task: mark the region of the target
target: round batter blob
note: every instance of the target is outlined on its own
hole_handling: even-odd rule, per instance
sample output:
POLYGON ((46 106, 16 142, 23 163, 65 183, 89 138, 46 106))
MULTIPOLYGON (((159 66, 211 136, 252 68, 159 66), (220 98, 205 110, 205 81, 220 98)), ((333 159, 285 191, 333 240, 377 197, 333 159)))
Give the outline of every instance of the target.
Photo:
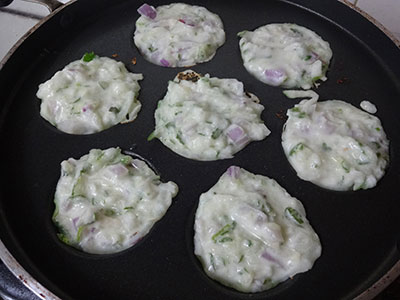
POLYGON ((121 251, 132 246, 148 233, 152 226, 164 215, 171 204, 171 199, 177 194, 178 188, 174 182, 162 183, 157 175, 143 161, 121 154, 120 148, 110 148, 106 150, 93 149, 86 155, 77 160, 70 158, 61 163, 61 176, 57 185, 54 201, 56 207, 53 216, 53 221, 58 229, 58 237, 65 243, 86 252, 96 254, 107 254, 121 251))
POLYGON ((219 79, 208 75, 202 76, 192 71, 188 70, 178 74, 173 81, 169 82, 167 93, 163 99, 159 101, 155 114, 156 127, 148 139, 157 138, 166 146, 175 152, 187 158, 206 161, 230 158, 252 141, 258 141, 264 139, 270 132, 261 119, 260 115, 264 108, 259 102, 257 97, 244 91, 243 84, 235 79, 219 79))
POLYGON ((304 208, 300 201, 292 197, 275 181, 267 177, 253 174, 236 166, 231 166, 211 189, 200 196, 194 227, 195 231, 194 239, 195 253, 203 265, 205 272, 212 278, 223 284, 244 292, 259 292, 273 287, 298 273, 304 272, 311 269, 315 260, 321 255, 321 247, 319 239, 307 220, 304 208))
POLYGON ((138 10, 142 15, 136 22, 136 29, 134 35, 134 41, 136 45, 145 59, 157 65, 168 67, 186 67, 211 60, 215 54, 217 49, 225 42, 225 33, 223 28, 223 24, 219 16, 209 11, 204 7, 179 3, 160 6, 155 9, 145 4, 138 10))
POLYGON ((272 86, 280 86, 288 88, 292 88, 297 87, 305 89, 310 89, 318 79, 324 81, 327 79, 325 75, 328 68, 332 53, 328 42, 324 41, 321 37, 314 32, 304 27, 294 24, 284 24, 270 24, 260 27, 254 31, 243 31, 237 34, 241 37, 239 44, 244 65, 248 72, 261 81, 272 86))
POLYGON ((282 137, 282 146, 287 157, 299 177, 327 189, 342 191, 351 189, 355 190, 372 188, 383 175, 389 160, 389 142, 378 118, 340 100, 331 100, 317 103, 318 96, 310 100, 304 100, 287 111, 288 120, 284 126, 282 137))
POLYGON ((59 71, 49 80, 39 86, 37 97, 42 100, 40 111, 41 116, 61 131, 72 134, 90 134, 101 131, 117 124, 132 121, 136 118, 141 106, 137 98, 140 88, 138 81, 143 79, 142 74, 129 73, 123 63, 106 57, 98 57, 93 52, 84 54, 82 59, 70 63, 63 70, 59 71))

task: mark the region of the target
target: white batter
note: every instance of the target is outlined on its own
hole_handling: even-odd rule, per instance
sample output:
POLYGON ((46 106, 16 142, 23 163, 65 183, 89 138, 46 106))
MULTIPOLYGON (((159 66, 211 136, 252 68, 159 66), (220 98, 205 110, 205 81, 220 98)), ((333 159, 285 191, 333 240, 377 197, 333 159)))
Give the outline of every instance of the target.
POLYGON ((196 254, 203 265, 205 272, 212 278, 223 284, 244 292, 259 292, 273 287, 298 273, 304 272, 311 269, 315 260, 321 255, 321 247, 319 239, 306 218, 305 210, 300 201, 292 197, 275 181, 267 177, 253 174, 236 166, 231 166, 211 189, 200 196, 194 227, 195 231, 194 241, 196 254))
POLYGON ((99 57, 91 53, 86 53, 82 59, 70 63, 63 70, 59 71, 49 80, 39 86, 37 97, 42 100, 40 111, 41 116, 61 131, 72 134, 90 134, 101 131, 117 124, 132 121, 136 118, 141 106, 137 98, 140 88, 138 81, 143 79, 142 74, 129 73, 123 63, 106 57, 99 57))
POLYGON ((169 81, 168 90, 164 98, 159 101, 155 114, 156 127, 153 133, 149 136, 149 140, 156 137, 166 146, 180 155, 192 159, 206 161, 230 158, 252 141, 258 141, 264 139, 270 132, 261 119, 260 115, 264 108, 259 102, 257 97, 244 91, 243 83, 235 79, 221 79, 207 75, 202 76, 190 70, 178 74, 173 81, 169 81))
POLYGON ((86 155, 77 160, 70 158, 61 163, 61 176, 58 183, 54 199, 56 208, 53 217, 53 221, 58 229, 58 237, 64 242, 85 252, 96 254, 107 254, 121 251, 136 244, 166 212, 171 204, 171 199, 178 193, 178 187, 174 182, 162 183, 157 175, 143 161, 121 154, 120 148, 110 148, 106 150, 93 149, 86 155))
POLYGON ((314 32, 304 27, 294 24, 285 23, 283 24, 269 24, 258 28, 254 31, 243 31, 238 34, 241 38, 239 44, 244 65, 247 71, 261 81, 272 86, 281 86, 287 88, 292 88, 297 87, 305 89, 310 89, 319 80, 325 81, 327 79, 325 75, 328 68, 332 53, 328 42, 324 41, 321 37, 314 32))
MULTIPOLYGON (((314 97, 310 100, 304 100, 287 111, 288 120, 284 126, 282 137, 282 145, 288 159, 300 178, 311 182, 322 187, 333 190, 355 190, 372 188, 383 175, 389 160, 389 142, 379 119, 345 102, 338 100, 333 100, 317 102, 318 97, 314 97)), ((297 91, 289 91, 288 96, 296 97, 297 91)), ((302 94, 297 96, 306 96, 302 94)))
POLYGON ((150 6, 140 7, 139 12, 144 15, 140 16, 136 23, 136 30, 134 34, 134 41, 136 45, 145 59, 157 65, 168 67, 186 67, 211 60, 215 54, 217 49, 225 42, 225 34, 222 22, 218 15, 212 13, 203 7, 181 3, 174 3, 167 5, 163 5, 156 8, 150 6))
POLYGON ((364 100, 360 103, 360 107, 365 111, 369 113, 374 114, 377 112, 377 109, 375 105, 369 101, 368 100, 364 100))

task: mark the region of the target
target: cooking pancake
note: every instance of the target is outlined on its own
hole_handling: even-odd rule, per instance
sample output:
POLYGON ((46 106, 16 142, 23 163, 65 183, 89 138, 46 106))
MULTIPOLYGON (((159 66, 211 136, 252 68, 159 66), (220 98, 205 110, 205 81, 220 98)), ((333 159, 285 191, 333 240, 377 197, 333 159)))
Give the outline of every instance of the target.
MULTIPOLYGON (((318 96, 314 92, 312 99, 302 101, 287 111, 288 118, 282 134, 282 146, 288 159, 300 178, 311 182, 322 187, 333 190, 356 190, 372 188, 384 174, 389 161, 389 143, 380 120, 376 117, 353 106, 341 100, 331 100, 318 102, 318 96)), ((305 96, 297 91, 288 91, 288 96, 305 96)))
POLYGON ((328 42, 324 41, 321 37, 311 30, 297 24, 283 23, 281 24, 270 24, 262 26, 253 31, 243 31, 238 34, 241 38, 239 42, 242 57, 244 65, 247 71, 260 81, 272 86, 281 86, 287 88, 297 88, 309 89, 315 85, 318 80, 324 81, 327 79, 325 75, 328 68, 332 53, 328 42))
POLYGON ((138 81, 143 79, 142 74, 135 74, 128 72, 123 63, 107 57, 99 57, 92 52, 84 55, 82 59, 71 62, 60 71, 56 72, 53 77, 44 83, 40 84, 37 96, 41 101, 40 113, 42 117, 63 132, 74 134, 90 134, 102 131, 119 123, 133 121, 140 110, 141 105, 137 98, 140 88, 138 81))
POLYGON ((159 6, 155 8, 144 3, 137 11, 143 15, 136 20, 136 29, 134 35, 134 41, 136 45, 145 59, 157 65, 168 67, 186 67, 211 60, 214 56, 218 47, 224 44, 225 40, 225 33, 223 28, 223 24, 219 16, 209 11, 205 7, 180 3, 174 3, 172 4, 159 6))
POLYGON ((252 141, 259 141, 269 135, 270 131, 264 124, 260 117, 264 107, 255 95, 245 92, 243 83, 235 79, 220 79, 207 74, 203 76, 190 70, 178 74, 173 81, 169 81, 168 90, 163 99, 158 102, 158 106, 155 112, 155 120, 156 124, 154 132, 149 136, 149 140, 157 138, 166 146, 176 153, 187 158, 205 161, 224 159, 230 158, 252 141))
POLYGON ((255 175, 236 166, 231 166, 211 189, 201 195, 195 218, 195 234, 194 238, 195 252, 202 264, 207 275, 223 284, 244 292, 257 292, 269 289, 297 274, 311 269, 314 262, 321 254, 321 245, 318 237, 306 218, 306 214, 303 206, 300 201, 290 195, 274 180, 261 175, 255 175))
POLYGON ((159 176, 154 173, 143 161, 121 153, 120 148, 110 148, 105 150, 94 149, 77 160, 70 158, 61 163, 61 176, 58 182, 54 200, 56 208, 52 218, 59 231, 58 237, 65 243, 86 252, 96 254, 106 254, 118 252, 131 247, 147 234, 153 225, 164 215, 171 204, 172 198, 178 193, 178 187, 174 182, 162 183, 159 176))

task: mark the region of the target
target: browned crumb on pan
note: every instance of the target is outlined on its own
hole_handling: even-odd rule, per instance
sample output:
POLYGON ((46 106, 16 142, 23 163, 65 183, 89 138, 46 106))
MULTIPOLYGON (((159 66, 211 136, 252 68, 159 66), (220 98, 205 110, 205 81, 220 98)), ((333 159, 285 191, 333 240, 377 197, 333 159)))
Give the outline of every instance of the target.
POLYGON ((131 63, 134 65, 136 65, 137 61, 136 57, 134 57, 131 59, 131 63))
POLYGON ((279 111, 274 114, 280 119, 283 120, 287 120, 287 117, 284 111, 282 110, 279 111))
POLYGON ((345 84, 350 82, 350 79, 346 77, 344 77, 337 80, 338 85, 339 84, 345 84))
POLYGON ((179 74, 178 72, 177 78, 180 80, 185 80, 189 81, 196 82, 201 78, 201 75, 195 72, 180 72, 179 74))
POLYGON ((116 53, 112 54, 111 56, 114 58, 118 57, 118 54, 116 53))

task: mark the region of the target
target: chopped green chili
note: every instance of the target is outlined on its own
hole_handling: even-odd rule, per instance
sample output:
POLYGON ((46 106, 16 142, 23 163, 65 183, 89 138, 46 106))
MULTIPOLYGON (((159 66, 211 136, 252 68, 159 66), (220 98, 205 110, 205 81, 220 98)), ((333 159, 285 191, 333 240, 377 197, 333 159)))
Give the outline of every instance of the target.
MULTIPOLYGON (((217 233, 212 236, 212 240, 216 243, 217 242, 225 242, 229 240, 224 240, 225 237, 221 237, 227 234, 232 232, 235 228, 236 226, 236 222, 234 221, 231 223, 227 224, 220 229, 217 233)), ((231 237, 230 239, 232 240, 231 237)))
POLYGON ((112 113, 118 114, 120 111, 121 110, 117 107, 112 106, 112 107, 109 108, 109 112, 114 112, 112 113))
POLYGON ((292 148, 289 153, 289 156, 293 156, 291 155, 298 153, 296 152, 300 151, 304 149, 304 144, 300 142, 301 143, 299 143, 292 148))
POLYGON ((216 139, 221 135, 222 131, 222 130, 218 128, 214 130, 211 136, 213 138, 211 139, 216 139))
POLYGON ((83 58, 81 59, 86 62, 90 62, 92 60, 96 57, 95 53, 93 51, 89 53, 88 52, 84 54, 83 58))
POLYGON ((287 207, 285 210, 286 216, 290 218, 298 224, 300 225, 304 223, 304 222, 300 213, 295 209, 291 207, 287 207))
POLYGON ((150 141, 157 137, 156 135, 156 131, 155 130, 148 136, 147 141, 150 141))

